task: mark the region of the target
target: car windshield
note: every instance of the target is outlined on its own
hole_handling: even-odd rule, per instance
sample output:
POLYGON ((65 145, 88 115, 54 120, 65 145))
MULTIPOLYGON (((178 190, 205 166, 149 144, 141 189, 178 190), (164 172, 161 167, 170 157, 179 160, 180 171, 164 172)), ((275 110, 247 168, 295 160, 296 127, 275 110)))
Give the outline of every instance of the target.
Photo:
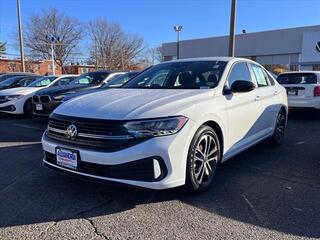
POLYGON ((33 82, 42 77, 40 76, 32 76, 34 77, 30 77, 24 78, 19 81, 19 85, 22 87, 26 87, 32 83, 33 82))
POLYGON ((67 76, 63 77, 56 81, 52 86, 62 86, 70 84, 72 80, 73 80, 77 77, 75 76, 67 76))
POLYGON ((171 62, 167 63, 159 64, 145 71, 125 84, 122 88, 142 88, 165 89, 207 89, 216 87, 221 77, 227 63, 228 62, 222 61, 186 61, 184 62, 171 62))
POLYGON ((316 84, 317 82, 317 78, 316 74, 312 73, 290 73, 286 74, 282 74, 277 77, 277 81, 281 84, 316 84))
POLYGON ((26 87, 43 87, 47 86, 53 82, 57 77, 58 76, 44 76, 46 77, 42 77, 33 82, 26 87))
POLYGON ((95 85, 100 83, 107 78, 110 73, 111 72, 92 72, 84 74, 83 74, 78 77, 69 83, 71 85, 88 85, 90 84, 95 85))
POLYGON ((109 82, 105 84, 101 87, 102 89, 109 88, 118 88, 122 86, 132 78, 138 74, 138 72, 131 72, 129 73, 128 73, 118 76, 114 79, 110 80, 109 82))
POLYGON ((24 78, 26 78, 26 76, 15 76, 17 77, 12 77, 0 82, 0 86, 3 87, 3 86, 7 87, 5 86, 10 86, 15 83, 24 78))

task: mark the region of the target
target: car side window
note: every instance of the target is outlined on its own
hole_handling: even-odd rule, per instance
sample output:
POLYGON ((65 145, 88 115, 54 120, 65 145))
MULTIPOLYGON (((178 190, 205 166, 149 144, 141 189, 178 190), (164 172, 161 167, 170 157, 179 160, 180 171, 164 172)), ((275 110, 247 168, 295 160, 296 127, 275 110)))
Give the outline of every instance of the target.
POLYGON ((259 88, 260 87, 264 87, 269 86, 268 79, 268 77, 265 71, 259 66, 252 64, 251 64, 253 72, 257 82, 259 88))
POLYGON ((239 62, 241 63, 236 63, 232 68, 228 78, 227 83, 226 85, 230 88, 235 81, 240 80, 253 82, 248 68, 247 63, 243 62, 239 62))

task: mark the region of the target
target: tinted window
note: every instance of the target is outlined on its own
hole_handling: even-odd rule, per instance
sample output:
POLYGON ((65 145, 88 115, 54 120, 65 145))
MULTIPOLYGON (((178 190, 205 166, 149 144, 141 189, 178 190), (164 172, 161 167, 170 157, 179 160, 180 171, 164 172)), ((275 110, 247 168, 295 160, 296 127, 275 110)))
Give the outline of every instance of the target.
POLYGON ((92 72, 84 74, 83 74, 76 78, 68 84, 75 85, 76 85, 83 84, 81 85, 98 84, 100 83, 107 78, 110 73, 111 72, 92 72))
POLYGON ((45 76, 40 78, 28 85, 28 87, 42 87, 47 86, 57 78, 56 76, 45 76))
POLYGON ((240 62, 242 63, 236 63, 233 67, 229 75, 227 83, 227 86, 230 88, 235 81, 240 80, 248 81, 252 82, 251 76, 247 65, 245 62, 240 62))
POLYGON ((268 77, 264 70, 260 67, 256 65, 251 64, 254 75, 258 85, 258 87, 264 87, 269 85, 268 81, 268 77))
POLYGON ((77 77, 73 77, 69 76, 71 77, 65 77, 61 78, 51 86, 61 86, 66 85, 71 83, 71 81, 72 81, 77 77))
POLYGON ((118 76, 114 79, 109 81, 107 84, 103 85, 102 89, 103 88, 113 88, 120 87, 130 80, 132 78, 138 74, 136 73, 128 73, 118 76))
POLYGON ((20 76, 25 76, 21 74, 6 74, 1 76, 0 77, 0 81, 3 81, 10 78, 20 76))
POLYGON ((15 76, 17 77, 12 77, 7 79, 0 82, 0 86, 11 86, 11 85, 16 83, 20 81, 18 80, 25 78, 24 76, 15 76))
POLYGON ((316 74, 312 73, 292 73, 288 74, 281 74, 277 77, 277 81, 281 84, 316 84, 317 82, 317 78, 316 74))
POLYGON ((159 64, 148 69, 140 74, 124 85, 124 88, 141 88, 174 89, 189 89, 212 88, 217 85, 224 70, 227 62, 219 61, 187 61, 185 62, 172 62, 159 64), (214 77, 210 76, 214 74, 214 77))
POLYGON ((36 77, 23 78, 23 79, 19 81, 19 83, 21 87, 25 87, 32 83, 34 81, 40 78, 39 76, 34 76, 36 77))

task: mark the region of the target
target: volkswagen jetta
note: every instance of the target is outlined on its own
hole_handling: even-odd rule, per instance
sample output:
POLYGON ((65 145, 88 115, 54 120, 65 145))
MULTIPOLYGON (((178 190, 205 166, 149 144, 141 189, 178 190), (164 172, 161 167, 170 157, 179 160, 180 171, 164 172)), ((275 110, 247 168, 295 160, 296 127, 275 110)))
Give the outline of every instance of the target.
POLYGON ((59 106, 50 117, 47 129, 42 138, 42 143, 45 156, 43 160, 44 165, 60 171, 81 177, 115 182, 153 189, 163 189, 185 185, 189 190, 200 192, 208 189, 213 182, 218 165, 259 142, 267 138, 275 145, 282 144, 287 118, 287 99, 286 92, 262 66, 250 60, 238 58, 217 57, 196 59, 180 60, 162 63, 152 67, 135 77, 121 88, 89 94, 72 99, 59 106))

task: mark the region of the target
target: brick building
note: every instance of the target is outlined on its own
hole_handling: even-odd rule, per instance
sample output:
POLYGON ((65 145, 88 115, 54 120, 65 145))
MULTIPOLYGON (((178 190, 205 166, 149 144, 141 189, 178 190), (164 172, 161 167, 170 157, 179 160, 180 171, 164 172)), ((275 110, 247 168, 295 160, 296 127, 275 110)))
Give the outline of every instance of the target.
POLYGON ((96 67, 93 65, 66 65, 68 66, 64 66, 64 69, 66 73, 71 74, 79 74, 79 75, 84 73, 91 72, 96 70, 96 67))
MULTIPOLYGON (((47 73, 52 75, 52 63, 50 60, 36 61, 26 60, 25 62, 26 70, 27 72, 31 72, 36 73, 43 75, 47 73)), ((19 72, 22 70, 21 67, 21 63, 20 59, 10 59, 0 58, 0 72, 19 72)), ((56 64, 55 67, 56 68, 55 73, 58 74, 62 74, 62 70, 61 67, 56 64)))

